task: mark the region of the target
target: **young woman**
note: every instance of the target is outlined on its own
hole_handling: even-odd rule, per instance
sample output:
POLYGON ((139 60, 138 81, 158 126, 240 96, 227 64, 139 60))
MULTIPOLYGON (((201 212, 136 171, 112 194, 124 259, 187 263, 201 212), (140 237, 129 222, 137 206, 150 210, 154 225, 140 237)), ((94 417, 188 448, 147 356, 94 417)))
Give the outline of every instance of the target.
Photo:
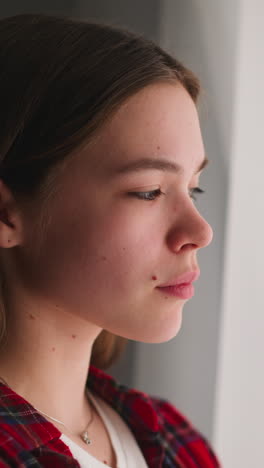
POLYGON ((104 372, 121 352, 127 339, 151 343, 165 342, 176 336, 181 326, 183 306, 193 294, 193 282, 200 276, 196 252, 209 244, 212 238, 212 229, 198 212, 193 199, 200 191, 199 176, 206 163, 196 106, 200 86, 197 78, 179 62, 150 41, 118 28, 63 17, 28 14, 0 20, 0 96, 1 100, 0 181, 1 350, 0 357, 0 467, 92 467, 133 468, 153 467, 209 468, 221 466, 208 442, 169 401, 126 387, 104 372))

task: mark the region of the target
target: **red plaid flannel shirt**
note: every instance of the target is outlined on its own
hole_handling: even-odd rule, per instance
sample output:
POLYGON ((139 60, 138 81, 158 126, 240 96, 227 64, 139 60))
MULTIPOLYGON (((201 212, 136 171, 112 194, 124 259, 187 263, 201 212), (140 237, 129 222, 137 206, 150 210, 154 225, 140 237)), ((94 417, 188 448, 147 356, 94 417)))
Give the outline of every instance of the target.
MULTIPOLYGON (((177 409, 166 400, 154 397, 118 383, 110 375, 90 365, 87 382, 88 388, 106 401, 125 421, 133 433, 149 467, 154 468, 220 468, 220 463, 208 442, 177 409)), ((68 446, 60 439, 61 433, 53 424, 46 419, 30 404, 6 385, 0 382, 0 468, 38 468, 42 467, 55 468, 80 468, 78 461, 74 459, 68 446)))

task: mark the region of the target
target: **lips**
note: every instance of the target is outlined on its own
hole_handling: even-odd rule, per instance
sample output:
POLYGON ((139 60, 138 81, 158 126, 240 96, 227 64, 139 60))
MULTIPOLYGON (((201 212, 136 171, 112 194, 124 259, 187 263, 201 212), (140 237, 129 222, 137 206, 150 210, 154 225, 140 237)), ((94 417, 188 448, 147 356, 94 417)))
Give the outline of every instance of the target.
POLYGON ((198 270, 194 270, 196 271, 188 271, 181 275, 179 275, 173 278, 166 283, 162 284, 158 286, 159 288, 171 286, 177 286, 186 284, 190 284, 197 280, 198 279, 200 275, 200 271, 198 270))
POLYGON ((194 287, 192 283, 197 280, 200 274, 199 270, 194 271, 190 271, 171 279, 168 283, 159 286, 156 288, 164 294, 177 297, 177 298, 185 300, 190 299, 194 294, 194 287))

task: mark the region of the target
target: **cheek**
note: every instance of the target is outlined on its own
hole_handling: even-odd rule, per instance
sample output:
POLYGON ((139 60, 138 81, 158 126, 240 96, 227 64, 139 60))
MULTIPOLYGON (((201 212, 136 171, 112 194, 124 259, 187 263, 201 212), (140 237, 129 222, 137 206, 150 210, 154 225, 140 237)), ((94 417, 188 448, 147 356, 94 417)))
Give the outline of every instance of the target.
POLYGON ((87 225, 88 236, 79 235, 83 238, 80 243, 83 248, 82 257, 83 259, 82 264, 87 274, 86 276, 90 276, 90 270, 93 269, 93 278, 99 282, 103 282, 114 287, 118 285, 119 289, 126 289, 126 285, 131 289, 131 284, 149 276, 150 267, 156 258, 155 245, 157 246, 157 242, 153 238, 153 243, 149 243, 149 236, 144 224, 136 221, 132 223, 130 218, 120 213, 116 215, 113 214, 105 217, 101 224, 97 224, 96 228, 92 230, 87 225))
POLYGON ((163 236, 149 225, 138 218, 131 222, 131 217, 120 212, 106 215, 99 220, 88 216, 86 220, 77 216, 64 224, 58 219, 55 226, 49 232, 40 255, 29 249, 27 258, 28 262, 28 271, 32 272, 30 277, 30 290, 34 289, 35 295, 51 304, 85 320, 91 322, 116 334, 141 341, 158 342, 170 339, 179 327, 179 310, 167 299, 161 298, 152 291, 157 278, 155 274, 158 270, 163 236))
POLYGON ((81 213, 58 217, 48 233, 39 256, 34 255, 31 250, 31 261, 30 269, 33 273, 31 280, 36 290, 64 308, 86 316, 100 311, 101 317, 109 311, 109 307, 119 309, 125 308, 128 304, 143 300, 146 294, 146 288, 153 287, 154 282, 152 278, 156 271, 159 257, 158 246, 160 242, 160 234, 143 219, 138 216, 132 216, 127 211, 115 209, 101 216, 96 212, 89 211, 89 215, 85 216, 81 213))
MULTIPOLYGON (((155 265, 156 268, 158 239, 153 235, 150 243, 150 236, 153 230, 147 228, 146 223, 138 217, 132 217, 128 213, 124 213, 120 210, 115 210, 115 213, 110 213, 93 226, 87 225, 79 234, 79 251, 78 255, 82 258, 81 265, 85 278, 89 279, 94 291, 96 290, 100 292, 100 287, 112 296, 124 294, 129 295, 131 290, 135 294, 140 285, 152 282, 151 277, 155 265)), ((78 261, 76 266, 78 269, 78 261)))

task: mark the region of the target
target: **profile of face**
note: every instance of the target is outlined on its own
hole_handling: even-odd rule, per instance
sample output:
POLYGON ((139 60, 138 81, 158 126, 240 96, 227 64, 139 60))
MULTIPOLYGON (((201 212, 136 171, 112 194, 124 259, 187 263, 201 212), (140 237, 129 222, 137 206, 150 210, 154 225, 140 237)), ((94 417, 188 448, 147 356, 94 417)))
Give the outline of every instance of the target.
POLYGON ((152 343, 165 342, 174 337, 180 329, 182 318, 182 310, 187 299, 170 293, 157 287, 169 283, 185 273, 199 270, 196 253, 212 241, 212 229, 199 213, 193 199, 194 188, 199 186, 199 169, 204 159, 204 149, 196 107, 186 90, 179 84, 157 83, 146 87, 127 99, 98 132, 97 137, 73 158, 59 176, 59 189, 49 208, 51 219, 42 247, 38 252, 38 241, 31 236, 30 219, 25 227, 24 243, 20 254, 23 267, 24 283, 40 300, 45 298, 45 306, 68 313, 83 321, 83 326, 92 324, 129 339, 152 343), (160 162, 170 161, 170 168, 164 168, 160 162), (144 160, 150 167, 144 167, 139 161, 144 160))

